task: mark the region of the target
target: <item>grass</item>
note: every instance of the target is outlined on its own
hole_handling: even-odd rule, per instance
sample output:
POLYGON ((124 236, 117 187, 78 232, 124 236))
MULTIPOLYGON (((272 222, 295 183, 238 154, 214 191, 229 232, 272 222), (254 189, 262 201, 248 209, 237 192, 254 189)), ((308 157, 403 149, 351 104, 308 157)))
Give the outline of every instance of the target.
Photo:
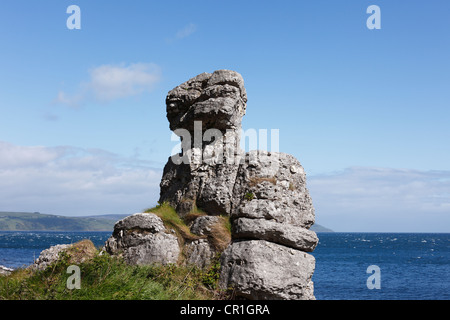
POLYGON ((200 239, 205 237, 198 236, 192 233, 189 228, 183 220, 177 213, 173 207, 166 203, 163 203, 153 208, 148 209, 143 212, 148 213, 153 213, 157 215, 157 216, 161 218, 166 228, 170 228, 174 230, 177 234, 182 242, 183 243, 186 241, 191 241, 200 239))
POLYGON ((211 230, 207 236, 211 244, 212 244, 216 251, 223 252, 231 241, 231 225, 229 217, 221 216, 219 218, 219 222, 215 224, 211 227, 211 230))
POLYGON ((72 275, 67 273, 67 269, 71 262, 71 253, 63 254, 58 262, 41 271, 32 271, 28 269, 17 269, 10 276, 0 277, 0 300, 178 300, 203 300, 218 299, 226 297, 217 288, 217 284, 220 266, 217 259, 208 269, 202 269, 193 266, 187 267, 173 265, 131 266, 127 264, 120 258, 107 255, 101 255, 97 253, 94 257, 79 264, 81 275, 81 288, 71 290, 67 289, 67 280, 72 275))
POLYGON ((204 236, 195 235, 190 230, 186 223, 192 222, 198 217, 206 215, 206 213, 194 205, 194 210, 182 218, 177 214, 174 208, 167 203, 162 203, 154 208, 148 209, 144 212, 149 213, 153 213, 160 217, 167 228, 171 228, 174 229, 178 236, 181 244, 191 241, 208 238, 216 250, 220 252, 224 250, 231 240, 231 224, 228 216, 219 216, 219 223, 217 223, 211 227, 211 232, 204 236))
POLYGON ((199 300, 224 299, 229 297, 227 293, 217 290, 220 268, 219 256, 231 240, 231 225, 228 217, 220 216, 219 222, 211 227, 211 232, 204 236, 199 236, 192 233, 186 223, 206 214, 197 208, 183 219, 176 212, 169 204, 163 203, 154 208, 146 210, 159 216, 167 228, 172 228, 177 233, 182 245, 187 242, 206 237, 219 253, 207 268, 201 268, 192 265, 186 266, 172 264, 168 265, 132 266, 125 263, 123 258, 106 254, 99 255, 99 251, 90 240, 83 240, 77 243, 61 254, 58 261, 44 270, 18 269, 8 276, 0 277, 0 300, 178 300, 199 300), (81 289, 67 289, 67 280, 72 274, 67 272, 67 268, 74 264, 80 267, 81 277, 81 289))

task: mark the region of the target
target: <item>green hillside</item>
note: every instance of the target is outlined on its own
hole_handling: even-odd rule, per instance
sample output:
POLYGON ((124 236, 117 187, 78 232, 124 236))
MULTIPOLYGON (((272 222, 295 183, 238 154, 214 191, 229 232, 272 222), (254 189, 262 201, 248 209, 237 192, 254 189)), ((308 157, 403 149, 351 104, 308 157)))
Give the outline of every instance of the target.
POLYGON ((314 224, 311 228, 312 231, 319 232, 334 232, 334 231, 330 229, 318 224, 314 224))
POLYGON ((0 212, 0 231, 112 231, 114 225, 117 220, 113 219, 109 216, 105 218, 100 217, 71 217, 43 214, 37 212, 33 213, 21 212, 0 212))
MULTIPOLYGON (((128 216, 117 214, 81 217, 72 217, 44 214, 36 212, 32 213, 24 212, 0 212, 0 231, 111 231, 112 233, 115 222, 128 216)), ((333 232, 333 231, 315 223, 310 229, 316 232, 333 232)))

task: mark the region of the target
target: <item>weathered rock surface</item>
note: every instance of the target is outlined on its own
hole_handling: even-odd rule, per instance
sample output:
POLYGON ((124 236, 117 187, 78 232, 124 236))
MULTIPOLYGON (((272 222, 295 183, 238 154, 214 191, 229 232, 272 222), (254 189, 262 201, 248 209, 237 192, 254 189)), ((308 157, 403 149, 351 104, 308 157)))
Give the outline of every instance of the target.
POLYGON ((314 299, 313 290, 313 285, 311 280, 315 266, 315 260, 313 256, 304 252, 263 240, 245 241, 235 242, 228 247, 223 254, 221 263, 222 269, 220 280, 220 288, 227 289, 230 285, 234 289, 236 296, 243 298, 261 300, 280 300, 284 299, 307 300, 314 299))
POLYGON ((240 154, 239 142, 242 118, 245 113, 247 97, 242 76, 236 72, 227 70, 220 70, 213 73, 203 73, 178 86, 169 92, 166 99, 167 117, 170 123, 170 129, 182 138, 182 163, 174 163, 174 158, 170 157, 165 167, 161 183, 160 202, 169 202, 182 215, 189 213, 196 204, 211 215, 230 214, 234 186, 240 154))
POLYGON ((169 92, 166 99, 166 105, 167 117, 170 123, 170 130, 183 129, 193 132, 194 126, 194 121, 202 121, 203 128, 213 128, 221 130, 232 129, 239 129, 241 126, 241 121, 242 117, 245 113, 247 97, 242 76, 236 72, 227 70, 219 70, 212 73, 203 73, 189 80, 178 86, 169 92))
POLYGON ((201 268, 207 267, 211 262, 217 253, 217 251, 215 250, 207 239, 198 239, 200 240, 195 240, 189 243, 185 247, 185 251, 186 259, 185 263, 188 265, 196 265, 201 268))
POLYGON ((14 270, 15 269, 8 268, 4 266, 0 265, 0 276, 7 276, 11 274, 14 270))
POLYGON ((113 234, 105 243, 105 251, 110 254, 115 255, 122 255, 127 263, 140 265, 158 263, 163 265, 171 263, 177 263, 180 253, 180 249, 177 237, 168 231, 159 217, 151 213, 138 213, 118 221, 115 225, 113 234))
POLYGON ((212 231, 213 226, 218 223, 220 218, 217 216, 200 216, 194 220, 190 227, 191 232, 193 233, 201 236, 210 234, 212 231))
POLYGON ((66 244, 62 245, 56 245, 44 250, 41 252, 39 257, 35 260, 34 264, 30 266, 31 269, 38 270, 44 270, 59 259, 59 254, 69 248, 70 246, 69 244, 66 244))
POLYGON ((245 161, 240 164, 233 192, 233 205, 231 215, 233 219, 232 235, 235 240, 222 255, 221 287, 225 288, 232 286, 237 296, 250 299, 314 299, 313 286, 311 279, 315 265, 314 257, 305 253, 313 251, 318 242, 317 234, 309 229, 314 222, 314 209, 306 185, 306 177, 303 167, 292 155, 276 152, 251 151, 245 155, 245 161))
POLYGON ((235 200, 232 213, 232 217, 241 217, 267 219, 291 225, 308 228, 314 223, 314 210, 311 198, 306 187, 306 176, 303 168, 297 159, 288 154, 276 152, 270 152, 252 151, 246 154, 245 161, 240 165, 234 189, 234 198, 235 200), (247 193, 254 196, 251 200, 246 197, 247 193))
POLYGON ((300 227, 279 223, 274 220, 240 218, 235 220, 233 226, 233 238, 238 239, 256 239, 265 240, 284 245, 296 249, 308 252, 312 252, 318 243, 318 239, 316 233, 307 229, 300 227))
POLYGON ((29 268, 33 270, 44 270, 51 265, 56 262, 61 258, 61 253, 65 252, 69 263, 74 264, 79 264, 87 261, 93 258, 97 254, 97 250, 91 240, 83 240, 73 244, 68 244, 56 245, 42 251, 39 256, 29 268))
POLYGON ((185 245, 184 252, 186 259, 186 264, 195 264, 200 267, 205 267, 211 264, 212 260, 227 247, 231 241, 231 237, 228 230, 226 230, 222 219, 224 218, 217 216, 198 216, 189 226, 192 233, 205 238, 189 242, 185 245))

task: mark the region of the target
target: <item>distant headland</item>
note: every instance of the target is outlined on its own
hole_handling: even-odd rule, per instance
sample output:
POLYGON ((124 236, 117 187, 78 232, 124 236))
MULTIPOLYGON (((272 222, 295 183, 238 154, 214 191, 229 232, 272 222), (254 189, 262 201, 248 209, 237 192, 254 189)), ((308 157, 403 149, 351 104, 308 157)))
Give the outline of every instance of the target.
MULTIPOLYGON (((130 214, 108 214, 95 216, 77 217, 73 217, 58 215, 45 214, 37 212, 8 212, 0 211, 0 231, 112 231, 116 222, 130 214)), ((314 224, 310 229, 316 232, 334 232, 333 230, 317 224, 314 224)))

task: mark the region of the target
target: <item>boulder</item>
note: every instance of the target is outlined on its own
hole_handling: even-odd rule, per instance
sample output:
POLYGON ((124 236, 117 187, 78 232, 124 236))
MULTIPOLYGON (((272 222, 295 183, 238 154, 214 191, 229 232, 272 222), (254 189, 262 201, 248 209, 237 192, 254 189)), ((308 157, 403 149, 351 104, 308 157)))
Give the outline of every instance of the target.
POLYGON ((114 227, 113 235, 106 241, 104 250, 111 255, 122 255, 127 263, 141 265, 157 263, 164 265, 171 263, 177 263, 179 258, 180 250, 177 237, 170 231, 166 229, 161 218, 152 213, 136 213, 117 222, 114 227))
POLYGON ((239 168, 233 193, 234 203, 232 213, 233 218, 241 217, 265 219, 273 219, 278 222, 297 226, 307 228, 314 224, 315 216, 311 198, 306 187, 306 175, 299 161, 292 156, 288 154, 276 152, 252 151, 245 154, 245 161, 242 162, 239 168))
POLYGON ((309 300, 314 299, 313 290, 313 285, 311 280, 315 267, 315 258, 311 255, 301 251, 263 240, 251 240, 249 241, 235 241, 223 252, 221 259, 221 271, 219 283, 220 287, 225 290, 231 286, 236 297, 255 300, 309 300))
POLYGON ((78 264, 83 263, 93 258, 98 254, 97 250, 91 240, 82 240, 78 242, 73 244, 64 244, 56 245, 42 251, 39 256, 29 268, 33 270, 44 270, 56 262, 61 258, 61 253, 65 253, 68 260, 66 261, 70 264, 78 264))
POLYGON ((68 244, 65 244, 61 245, 56 245, 42 251, 39 256, 30 267, 31 269, 36 270, 44 270, 49 266, 57 261, 60 257, 60 253, 64 251, 70 247, 70 245, 68 244))
POLYGON ((8 268, 4 266, 0 265, 0 276, 7 276, 11 274, 14 270, 15 269, 8 268))

